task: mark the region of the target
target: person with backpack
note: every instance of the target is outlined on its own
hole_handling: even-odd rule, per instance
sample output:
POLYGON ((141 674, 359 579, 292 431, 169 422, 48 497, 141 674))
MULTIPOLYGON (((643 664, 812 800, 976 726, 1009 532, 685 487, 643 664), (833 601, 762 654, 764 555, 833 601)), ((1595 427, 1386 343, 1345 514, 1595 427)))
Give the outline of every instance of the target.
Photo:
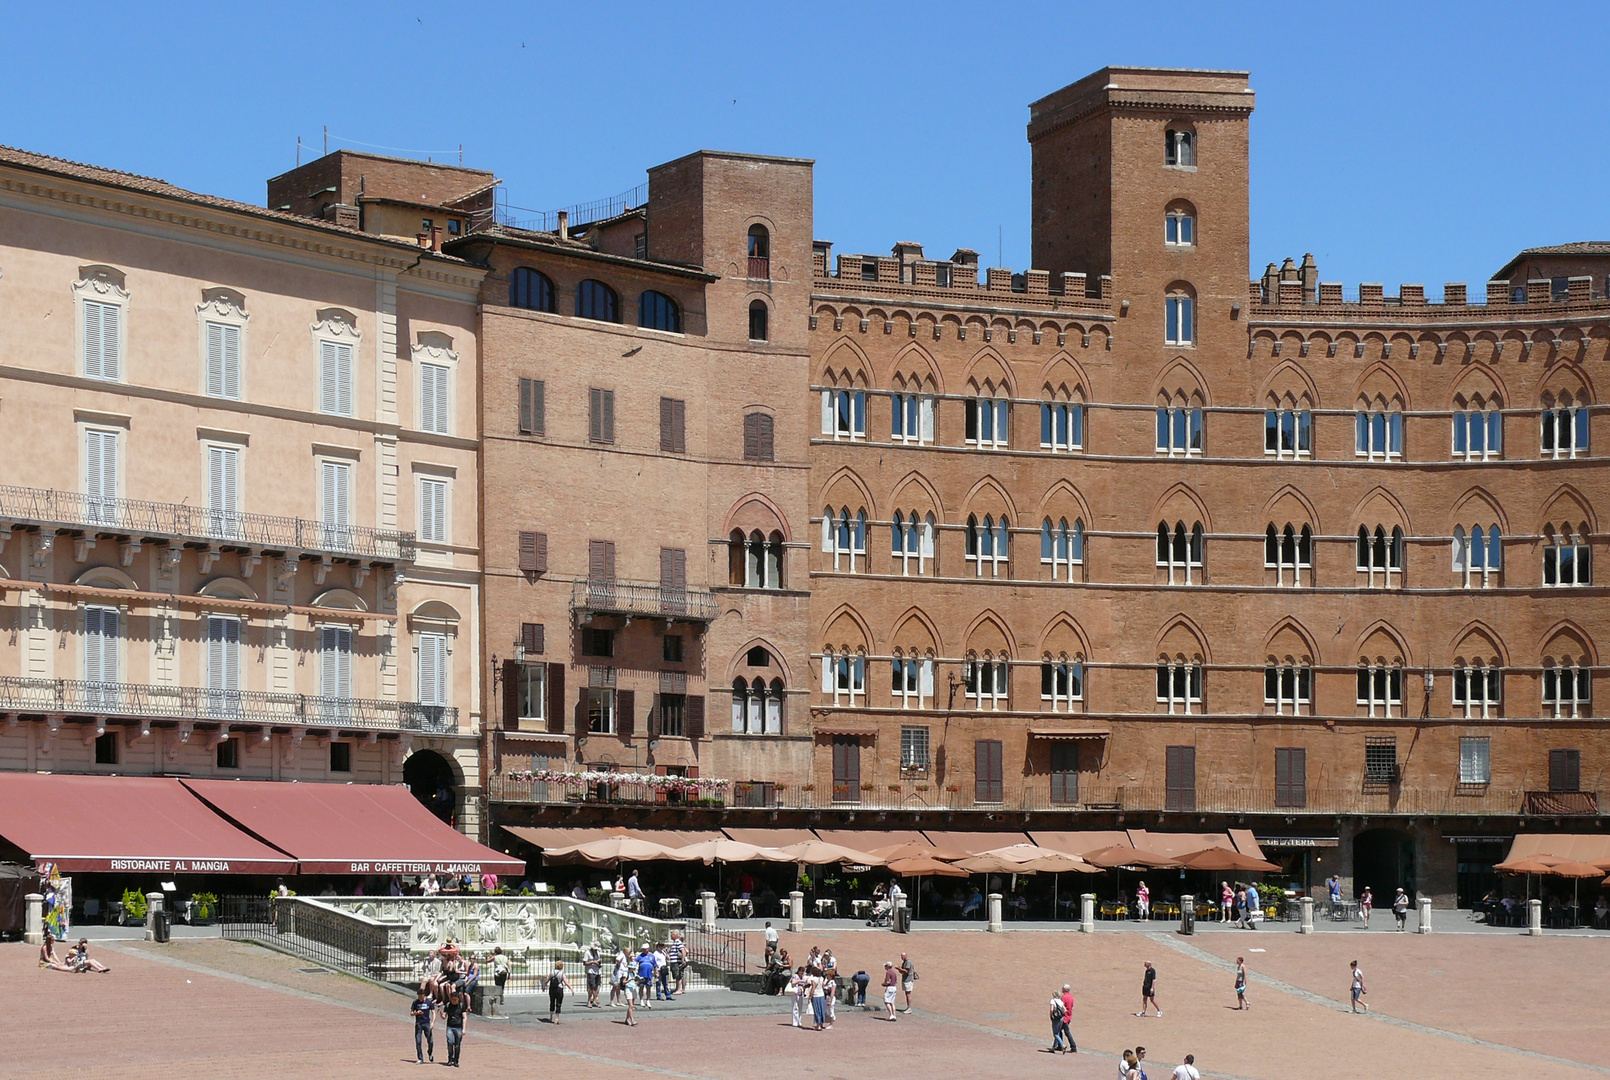
POLYGON ((549 1022, 555 1025, 559 1024, 564 996, 571 989, 563 969, 563 961, 556 961, 554 968, 547 981, 547 985, 550 1001, 550 1009, 549 1022))
POLYGON ((1396 920, 1398 932, 1405 932, 1407 916, 1410 905, 1409 899, 1404 889, 1399 887, 1393 902, 1392 909, 1396 920))
POLYGON ((1071 1012, 1073 1005, 1073 997, 1070 984, 1064 984, 1061 993, 1053 996, 1050 1002, 1050 1018, 1052 1026, 1053 1043, 1048 1052, 1056 1053, 1064 1051, 1064 1040, 1068 1052, 1077 1052, 1077 1047, 1070 1030, 1071 1012))
POLYGON ((500 1016, 510 967, 508 958, 500 947, 494 947, 490 960, 492 971, 493 990, 487 1000, 487 1014, 489 1018, 500 1016))

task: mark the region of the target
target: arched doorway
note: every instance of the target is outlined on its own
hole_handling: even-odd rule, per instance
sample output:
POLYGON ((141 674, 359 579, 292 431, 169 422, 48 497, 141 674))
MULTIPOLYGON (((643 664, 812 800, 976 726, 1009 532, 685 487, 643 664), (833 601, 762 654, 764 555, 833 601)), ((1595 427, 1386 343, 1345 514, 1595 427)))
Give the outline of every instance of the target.
POLYGON ((404 781, 416 798, 441 820, 453 825, 457 801, 455 793, 456 775, 452 765, 444 756, 433 750, 421 750, 412 754, 405 762, 403 772, 404 781))
POLYGON ((1353 840, 1353 877, 1355 894, 1367 886, 1371 888, 1377 906, 1388 907, 1396 888, 1401 886, 1413 899, 1416 889, 1413 838, 1404 829, 1378 828, 1359 833, 1353 840))

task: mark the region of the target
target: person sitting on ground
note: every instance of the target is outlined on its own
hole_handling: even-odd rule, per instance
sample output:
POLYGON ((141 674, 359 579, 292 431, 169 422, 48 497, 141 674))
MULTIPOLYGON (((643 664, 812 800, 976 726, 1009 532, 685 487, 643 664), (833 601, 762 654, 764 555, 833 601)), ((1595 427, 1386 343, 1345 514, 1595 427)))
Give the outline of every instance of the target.
POLYGON ((80 938, 75 951, 69 954, 69 962, 72 970, 76 972, 94 971, 100 973, 110 973, 110 967, 88 957, 88 944, 86 938, 80 938))
POLYGON ((50 929, 46 927, 43 932, 43 939, 39 959, 40 966, 51 966, 55 959, 53 952, 54 938, 50 929))

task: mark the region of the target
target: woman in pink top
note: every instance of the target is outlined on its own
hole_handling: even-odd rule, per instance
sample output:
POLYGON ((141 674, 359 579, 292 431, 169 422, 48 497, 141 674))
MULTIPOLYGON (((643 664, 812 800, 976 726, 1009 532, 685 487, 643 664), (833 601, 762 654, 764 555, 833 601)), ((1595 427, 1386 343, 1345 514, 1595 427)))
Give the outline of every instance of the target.
POLYGON ((1221 893, 1220 918, 1221 922, 1228 922, 1234 905, 1234 893, 1227 882, 1221 882, 1221 893))
POLYGON ((1138 886, 1136 894, 1137 912, 1140 920, 1150 920, 1150 898, 1149 889, 1143 880, 1138 886))

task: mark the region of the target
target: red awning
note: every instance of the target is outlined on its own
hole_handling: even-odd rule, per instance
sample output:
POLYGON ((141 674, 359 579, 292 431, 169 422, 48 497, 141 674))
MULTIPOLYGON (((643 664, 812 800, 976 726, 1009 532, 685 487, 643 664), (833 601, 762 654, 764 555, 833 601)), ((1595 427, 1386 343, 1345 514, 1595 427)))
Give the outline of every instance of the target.
POLYGON ((525 862, 479 844, 432 815, 404 786, 250 781, 187 780, 182 782, 210 805, 248 831, 297 858, 300 873, 329 874, 524 873, 525 862))
POLYGON ((174 778, 79 776, 0 772, 0 835, 38 864, 55 863, 64 872, 123 872, 177 874, 278 874, 295 872, 295 860, 231 825, 174 778))

